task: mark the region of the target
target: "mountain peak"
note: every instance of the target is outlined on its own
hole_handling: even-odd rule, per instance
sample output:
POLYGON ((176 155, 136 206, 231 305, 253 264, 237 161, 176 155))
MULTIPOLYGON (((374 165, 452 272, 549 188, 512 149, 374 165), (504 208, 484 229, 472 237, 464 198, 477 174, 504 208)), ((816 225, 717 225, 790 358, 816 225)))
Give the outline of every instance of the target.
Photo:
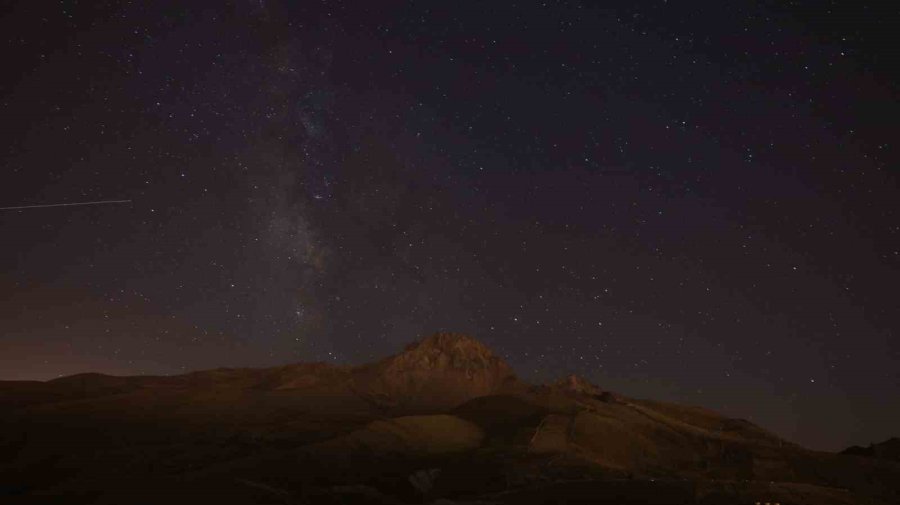
POLYGON ((557 389, 572 393, 585 394, 593 396, 600 395, 603 391, 598 387, 585 378, 579 375, 571 374, 555 382, 552 386, 557 389))
POLYGON ((419 341, 408 345, 403 352, 390 358, 391 362, 390 368, 398 372, 408 373, 413 370, 428 371, 464 371, 470 377, 475 374, 486 373, 499 376, 510 376, 514 375, 511 368, 488 347, 471 336, 457 333, 436 333, 419 341))
POLYGON ((380 363, 377 384, 377 390, 404 403, 421 405, 426 404, 439 404, 446 407, 451 407, 475 397, 495 394, 518 382, 512 368, 489 348, 477 340, 467 335, 455 333, 436 333, 409 345, 399 354, 390 357, 380 363))
POLYGON ((494 353, 485 345, 473 337, 460 333, 444 332, 440 332, 431 335, 419 341, 413 342, 406 346, 403 353, 426 354, 446 353, 446 354, 466 356, 474 358, 480 357, 485 358, 495 357, 494 353))

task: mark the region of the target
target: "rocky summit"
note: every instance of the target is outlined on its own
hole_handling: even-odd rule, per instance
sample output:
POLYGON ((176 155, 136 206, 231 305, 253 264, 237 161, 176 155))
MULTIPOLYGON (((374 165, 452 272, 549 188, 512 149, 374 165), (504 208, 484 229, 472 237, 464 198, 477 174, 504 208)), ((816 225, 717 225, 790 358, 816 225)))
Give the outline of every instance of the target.
POLYGON ((418 409, 451 408, 473 398, 511 391, 522 386, 510 366, 485 345, 466 335, 450 333, 438 333, 407 346, 403 352, 385 359, 369 367, 363 367, 361 376, 366 377, 369 383, 360 387, 373 393, 392 400, 398 405, 406 405, 418 409))
POLYGON ((583 377, 572 374, 556 382, 552 386, 561 391, 592 396, 600 396, 603 392, 600 388, 583 377))

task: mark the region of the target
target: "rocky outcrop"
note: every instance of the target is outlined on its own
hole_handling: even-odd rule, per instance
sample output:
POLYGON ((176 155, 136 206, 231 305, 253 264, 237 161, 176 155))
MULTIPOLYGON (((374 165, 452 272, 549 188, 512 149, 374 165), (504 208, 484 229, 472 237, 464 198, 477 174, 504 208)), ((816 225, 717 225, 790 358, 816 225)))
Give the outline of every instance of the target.
POLYGON ((592 396, 599 396, 603 392, 600 388, 581 376, 572 374, 554 383, 552 387, 559 391, 570 393, 581 394, 592 396))
POLYGON ((402 353, 392 356, 362 371, 357 379, 357 387, 386 402, 413 408, 448 409, 473 398, 507 392, 515 389, 520 384, 511 367, 484 345, 471 337, 453 333, 438 333, 407 346, 402 353))

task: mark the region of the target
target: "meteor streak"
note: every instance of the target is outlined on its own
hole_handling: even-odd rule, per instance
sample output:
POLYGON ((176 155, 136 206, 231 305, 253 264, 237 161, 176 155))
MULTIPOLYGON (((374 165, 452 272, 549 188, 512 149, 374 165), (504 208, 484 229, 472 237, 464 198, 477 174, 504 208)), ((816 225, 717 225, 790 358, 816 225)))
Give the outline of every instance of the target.
POLYGON ((39 208, 60 207, 93 205, 108 204, 129 203, 133 200, 106 200, 102 201, 79 202, 69 203, 44 204, 32 205, 17 206, 5 207, 0 207, 0 210, 15 210, 39 208))

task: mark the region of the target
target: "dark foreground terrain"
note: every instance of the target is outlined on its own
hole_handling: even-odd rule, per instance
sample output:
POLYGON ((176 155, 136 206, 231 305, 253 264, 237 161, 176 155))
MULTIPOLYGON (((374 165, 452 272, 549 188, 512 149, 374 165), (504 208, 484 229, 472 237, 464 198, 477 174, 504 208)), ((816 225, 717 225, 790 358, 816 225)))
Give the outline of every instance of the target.
POLYGON ((46 382, 0 382, 0 503, 132 504, 435 503, 752 504, 759 501, 788 504, 900 504, 900 462, 862 451, 838 454, 810 451, 783 440, 746 421, 726 418, 704 409, 622 397, 573 376, 551 385, 533 386, 518 380, 511 369, 479 342, 461 335, 437 334, 379 362, 359 367, 302 364, 266 369, 220 369, 169 377, 114 377, 88 373, 46 382))

